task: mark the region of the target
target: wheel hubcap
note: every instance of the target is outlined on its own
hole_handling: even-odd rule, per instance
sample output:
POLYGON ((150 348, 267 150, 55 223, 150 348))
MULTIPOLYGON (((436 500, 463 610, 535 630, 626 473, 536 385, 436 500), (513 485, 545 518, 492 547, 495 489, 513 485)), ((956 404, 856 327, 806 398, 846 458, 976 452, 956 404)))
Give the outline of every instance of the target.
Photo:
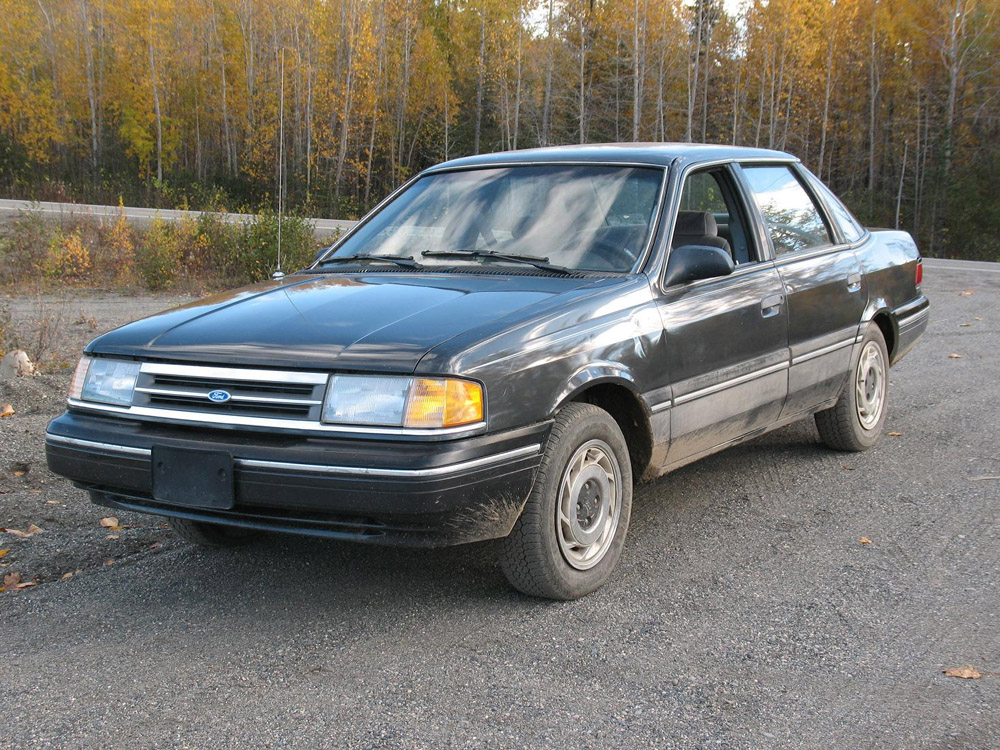
POLYGON ((594 566, 603 558, 614 539, 621 511, 621 473, 617 460, 609 446, 601 440, 591 440, 578 448, 568 462, 560 484, 556 524, 560 549, 567 562, 576 569, 585 570, 594 566))
POLYGON ((886 390, 885 363, 881 350, 875 342, 869 341, 863 349, 859 361, 855 380, 856 392, 857 411, 860 423, 866 429, 872 429, 878 422, 881 417, 884 406, 886 390))

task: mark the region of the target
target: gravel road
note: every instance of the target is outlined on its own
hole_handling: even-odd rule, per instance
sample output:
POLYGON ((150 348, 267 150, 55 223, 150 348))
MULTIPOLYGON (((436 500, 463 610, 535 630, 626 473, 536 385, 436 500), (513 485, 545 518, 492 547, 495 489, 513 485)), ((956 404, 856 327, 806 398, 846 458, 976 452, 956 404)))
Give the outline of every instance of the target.
MULTIPOLYGON (((932 323, 922 342, 892 373, 888 436, 866 454, 837 454, 822 447, 811 421, 795 424, 638 488, 632 526, 619 572, 605 589, 575 603, 530 600, 509 590, 497 566, 493 542, 437 551, 398 550, 275 536, 238 551, 202 551, 177 542, 154 518, 119 515, 120 532, 99 527, 104 512, 43 468, 44 421, 60 408, 66 371, 0 389, 0 400, 26 406, 0 424, 0 524, 24 530, 32 522, 45 530, 27 539, 0 533, 6 568, 39 585, 0 595, 1 683, 6 711, 0 744, 22 747, 458 747, 995 748, 1000 746, 1000 674, 969 681, 944 676, 941 670, 971 664, 983 672, 1000 672, 1000 463, 996 427, 1000 414, 1000 267, 944 262, 926 265, 925 288, 933 303, 932 323)), ((77 300, 101 329, 177 300, 105 297, 77 300)), ((15 323, 31 321, 31 301, 11 300, 15 323)))

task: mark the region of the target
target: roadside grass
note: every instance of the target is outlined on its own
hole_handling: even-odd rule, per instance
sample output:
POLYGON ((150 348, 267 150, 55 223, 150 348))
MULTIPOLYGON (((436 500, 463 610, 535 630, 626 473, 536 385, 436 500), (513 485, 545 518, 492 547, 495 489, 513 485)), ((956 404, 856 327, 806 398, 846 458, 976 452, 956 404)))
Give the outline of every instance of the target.
MULTIPOLYGON (((65 288, 93 288, 130 293, 168 290, 199 293, 265 280, 276 267, 278 238, 278 216, 272 212, 258 214, 245 223, 229 223, 208 212, 196 218, 177 222, 155 221, 149 229, 139 230, 131 226, 122 212, 112 221, 79 217, 57 221, 45 220, 39 213, 27 210, 0 230, 0 286, 14 294, 23 294, 26 287, 50 292, 65 288)), ((311 261, 318 246, 311 223, 305 218, 285 215, 282 219, 281 233, 282 267, 287 271, 303 267, 311 261)))

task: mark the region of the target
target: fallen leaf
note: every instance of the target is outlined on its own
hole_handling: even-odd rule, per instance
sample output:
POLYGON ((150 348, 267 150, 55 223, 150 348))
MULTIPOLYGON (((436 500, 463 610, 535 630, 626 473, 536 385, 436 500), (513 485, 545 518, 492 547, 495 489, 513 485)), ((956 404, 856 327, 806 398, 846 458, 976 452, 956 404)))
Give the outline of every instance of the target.
POLYGON ((162 543, 158 542, 154 542, 154 543, 150 545, 150 549, 153 550, 158 549, 162 547, 162 543))
POLYGON ((970 323, 963 323, 958 325, 960 326, 958 327, 971 327, 972 324, 970 323))
POLYGON ((853 471, 854 469, 854 467, 844 464, 846 465, 842 465, 842 467, 843 469, 853 471))
POLYGON ((5 404, 2 406, 0 406, 0 418, 5 418, 13 416, 15 413, 15 411, 11 404, 5 404))
POLYGON ((974 292, 974 290, 973 289, 969 289, 958 293, 962 296, 972 296, 974 292))
POLYGON ((118 540, 121 538, 121 534, 110 534, 106 536, 106 540, 118 540))
POLYGON ((958 359, 963 358, 963 355, 955 353, 952 353, 948 355, 948 357, 954 359, 958 359))
POLYGON ((14 477, 22 477, 27 473, 23 470, 16 470, 12 472, 14 477))
POLYGON ((66 573, 61 576, 61 580, 66 580, 72 577, 73 577, 74 573, 73 572, 69 572, 67 573, 66 573))
POLYGON ((11 591, 30 587, 36 585, 36 581, 21 581, 21 575, 17 572, 8 574, 3 577, 3 586, 0 591, 11 591))
POLYGON ((973 319, 976 321, 982 321, 983 319, 983 318, 975 315, 973 319))
POLYGON ((0 549, 0 560, 8 554, 10 550, 7 548, 3 548, 5 549, 0 549))
POLYGON ((104 564, 105 566, 109 566, 113 565, 115 561, 111 558, 109 558, 104 560, 104 564))
POLYGON ((119 520, 115 517, 105 517, 100 520, 100 526, 109 529, 113 531, 120 531, 123 527, 119 525, 119 520))
POLYGON ((49 500, 44 504, 53 505, 62 505, 61 501, 49 500))
POLYGON ((28 538, 42 531, 41 528, 31 523, 26 532, 18 529, 0 528, 0 531, 11 534, 11 535, 22 538, 28 538))
POLYGON ((887 433, 888 436, 893 437, 897 437, 902 436, 902 433, 897 431, 892 431, 887 433))
POLYGON ((872 544, 872 542, 869 538, 865 537, 861 537, 858 543, 868 545, 872 544))
POLYGON ((968 481, 979 481, 996 480, 1000 480, 1000 475, 983 475, 981 476, 970 477, 968 481))
POLYGON ((965 679, 979 679, 984 676, 980 671, 970 665, 969 665, 943 670, 943 674, 950 677, 965 679))
POLYGON ((32 494, 41 494, 42 490, 38 489, 31 489, 27 491, 32 494))

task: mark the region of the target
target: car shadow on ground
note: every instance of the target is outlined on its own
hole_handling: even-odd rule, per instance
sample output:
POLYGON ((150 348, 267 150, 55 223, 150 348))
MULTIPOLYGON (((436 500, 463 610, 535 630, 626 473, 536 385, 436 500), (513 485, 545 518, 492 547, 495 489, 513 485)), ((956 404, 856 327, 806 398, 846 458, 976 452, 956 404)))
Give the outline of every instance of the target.
MULTIPOLYGON (((384 603, 433 602, 448 609, 487 602, 508 606, 520 602, 530 609, 541 601, 519 594, 508 585, 498 564, 499 540, 438 549, 412 549, 281 534, 259 534, 243 547, 216 549, 182 545, 155 555, 164 562, 150 567, 151 559, 136 561, 150 573, 130 582, 126 598, 140 593, 135 587, 150 586, 142 601, 176 608, 181 601, 195 610, 208 603, 218 617, 225 611, 235 614, 249 606, 263 616, 279 615, 290 607, 332 611, 357 611, 368 606, 381 611, 384 603)), ((698 552, 696 539, 680 544, 665 539, 682 525, 696 537, 736 533, 719 518, 728 503, 758 503, 760 512, 771 512, 766 502, 754 499, 743 484, 735 485, 729 477, 817 461, 828 462, 831 452, 817 442, 812 425, 793 425, 688 466, 636 488, 632 524, 621 567, 608 586, 590 597, 614 597, 617 587, 642 588, 649 567, 630 563, 643 554, 645 544, 656 548, 657 585, 668 587, 657 595, 670 596, 670 577, 667 573, 698 552)), ((123 565, 116 572, 127 576, 130 565, 123 565)))

